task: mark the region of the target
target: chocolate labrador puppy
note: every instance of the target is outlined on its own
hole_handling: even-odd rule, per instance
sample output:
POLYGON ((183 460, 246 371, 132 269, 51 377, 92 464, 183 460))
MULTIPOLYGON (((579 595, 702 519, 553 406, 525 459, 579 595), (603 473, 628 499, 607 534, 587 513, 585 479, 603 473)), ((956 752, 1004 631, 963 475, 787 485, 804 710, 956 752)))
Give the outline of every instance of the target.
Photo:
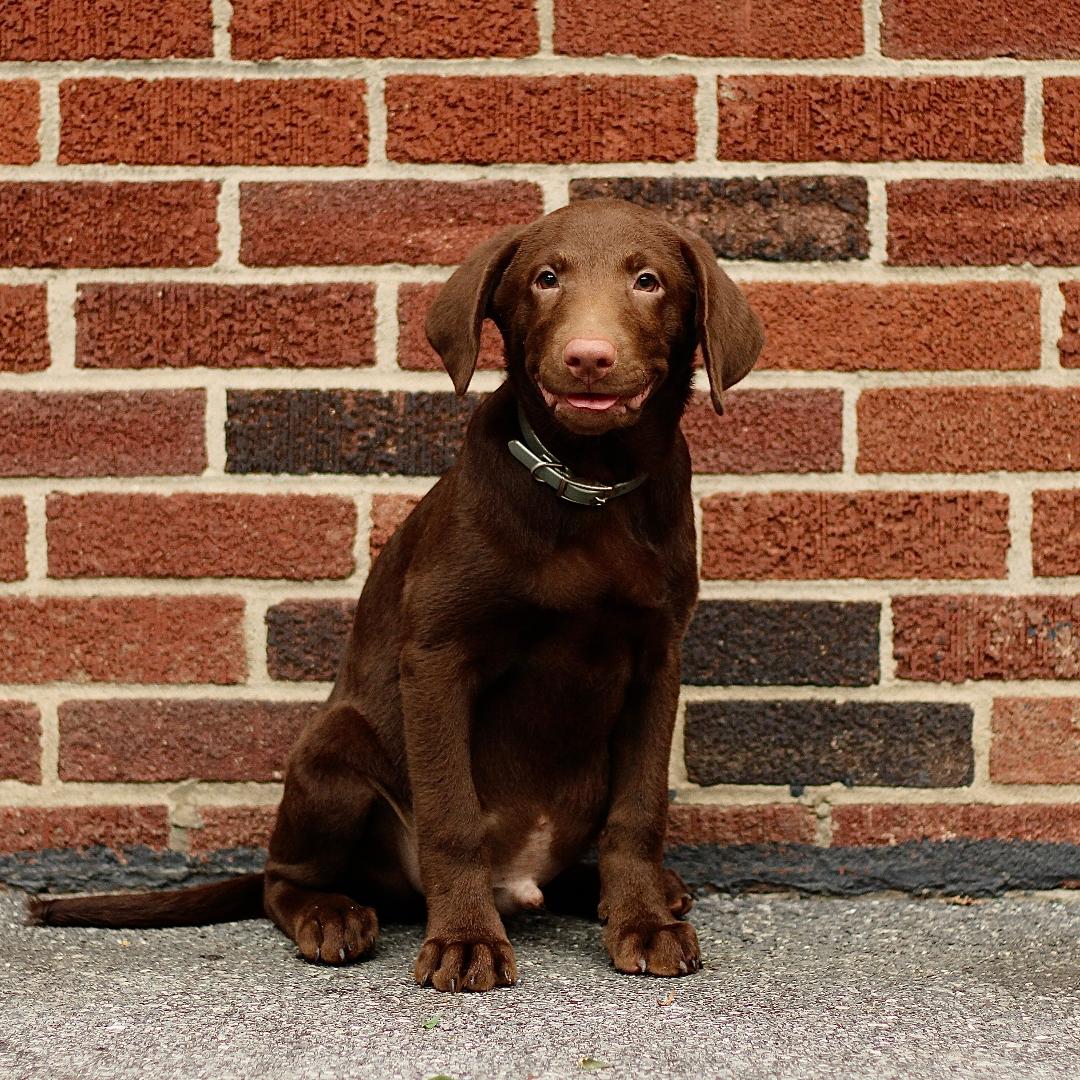
POLYGON ((266 913, 311 962, 350 963, 372 951, 378 919, 426 910, 427 930, 415 967, 415 980, 443 991, 484 990, 516 982, 515 959, 501 916, 539 905, 600 915, 605 945, 618 971, 673 976, 696 971, 700 957, 684 885, 662 866, 669 754, 680 683, 680 648, 698 588, 689 453, 678 423, 690 395, 695 348, 700 345, 714 403, 754 365, 764 339, 757 319, 704 242, 645 209, 612 200, 569 205, 527 226, 508 228, 477 249, 449 279, 430 310, 426 330, 460 394, 470 385, 485 317, 498 324, 505 346, 508 378, 474 412, 459 457, 389 541, 366 581, 332 694, 292 751, 265 873, 172 893, 41 900, 34 910, 42 923, 123 926, 187 925, 266 913), (599 867, 577 861, 595 842, 599 867))

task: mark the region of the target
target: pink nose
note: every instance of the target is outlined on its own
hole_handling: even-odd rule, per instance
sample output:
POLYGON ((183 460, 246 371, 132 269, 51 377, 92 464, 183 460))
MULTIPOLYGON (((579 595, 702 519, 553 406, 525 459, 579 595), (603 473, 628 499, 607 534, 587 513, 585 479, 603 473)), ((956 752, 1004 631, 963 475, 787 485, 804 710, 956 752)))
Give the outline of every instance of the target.
POLYGON ((581 380, 590 382, 604 377, 616 361, 616 347, 610 340, 599 338, 574 338, 567 343, 564 350, 564 360, 571 373, 581 380))

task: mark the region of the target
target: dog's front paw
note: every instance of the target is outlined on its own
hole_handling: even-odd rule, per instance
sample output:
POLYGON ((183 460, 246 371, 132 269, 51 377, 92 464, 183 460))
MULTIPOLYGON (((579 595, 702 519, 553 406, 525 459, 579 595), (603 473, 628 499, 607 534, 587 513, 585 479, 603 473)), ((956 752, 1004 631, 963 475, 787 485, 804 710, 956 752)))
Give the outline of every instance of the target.
POLYGON ((480 992, 502 985, 512 985, 517 980, 516 965, 511 945, 505 938, 450 934, 443 937, 431 937, 426 940, 418 956, 414 971, 416 981, 421 987, 429 984, 439 991, 454 993, 461 991, 480 992))
POLYGON ((293 938, 304 960, 335 965, 352 963, 370 952, 374 945, 378 932, 377 916, 374 910, 351 901, 348 897, 331 894, 321 894, 296 914, 293 938))
POLYGON ((609 922, 604 931, 604 941, 615 967, 622 972, 632 974, 649 974, 668 977, 693 973, 701 967, 701 957, 696 933, 691 923, 663 920, 650 916, 627 920, 618 924, 609 922))

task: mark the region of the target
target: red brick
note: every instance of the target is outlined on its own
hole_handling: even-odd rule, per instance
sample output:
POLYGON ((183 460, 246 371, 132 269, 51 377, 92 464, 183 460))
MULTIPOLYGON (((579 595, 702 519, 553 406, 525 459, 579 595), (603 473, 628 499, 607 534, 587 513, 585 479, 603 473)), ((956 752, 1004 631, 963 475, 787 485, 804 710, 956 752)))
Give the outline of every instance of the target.
POLYGON ((201 165, 363 165, 367 159, 367 130, 364 81, 349 79, 136 79, 102 78, 64 81, 60 87, 61 129, 59 160, 61 164, 80 162, 201 165))
POLYGON ((766 327, 766 347, 756 367, 796 370, 1013 370, 1038 368, 1040 361, 1040 290, 1036 285, 1016 282, 966 282, 955 284, 897 284, 883 285, 806 282, 745 282, 740 285, 766 327))
POLYGON ((859 472, 924 472, 1059 471, 1080 469, 1080 388, 1016 387, 943 387, 869 390, 861 394, 857 405, 859 446, 858 467, 859 472))
POLYGON ((206 466, 204 417, 205 393, 200 390, 79 393, 0 392, 0 476, 108 476, 175 475, 201 472, 206 466))
POLYGON ((346 181, 329 183, 273 183, 241 185, 240 210, 242 229, 241 258, 248 265, 425 263, 458 264, 476 245, 507 224, 530 222, 543 212, 540 188, 527 182, 346 181))
POLYGON ((1034 491, 1033 500, 1032 549, 1034 573, 1039 576, 1080 576, 1080 491, 1071 490, 1034 491))
POLYGON ((888 262, 901 265, 990 265, 1001 264, 1072 265, 1080 262, 1080 180, 912 180, 887 184, 888 220, 888 262))
POLYGON ((105 806, 0 807, 0 853, 103 846, 114 849, 138 845, 159 849, 167 848, 168 841, 168 809, 163 806, 105 806))
POLYGON ((375 559, 392 535, 408 516, 420 500, 421 496, 404 494, 378 495, 373 496, 371 512, 371 527, 369 543, 370 559, 375 559))
POLYGON ((25 578, 27 570, 26 562, 27 520, 25 505, 21 497, 0 496, 0 581, 13 581, 25 578))
POLYGON ((832 846, 888 845, 921 840, 942 841, 958 839, 988 840, 1015 840, 1075 844, 1080 842, 1080 805, 1059 805, 914 804, 910 805, 844 805, 833 808, 832 846))
POLYGON ((706 394, 696 393, 683 419, 682 427, 690 447, 694 470, 700 473, 751 473, 837 471, 841 466, 842 401, 840 392, 831 390, 794 390, 760 391, 745 390, 728 393, 725 397, 725 412, 722 417, 716 414, 706 394))
POLYGON ((348 577, 354 570, 353 548, 356 532, 356 513, 353 501, 333 496, 219 494, 96 494, 52 494, 47 501, 47 535, 49 574, 53 577, 242 577, 299 580, 348 577))
POLYGON ((203 266, 212 264, 218 257, 216 206, 219 186, 215 183, 188 181, 151 183, 78 181, 74 182, 0 182, 0 220, 5 220, 5 229, 0 232, 0 265, 38 267, 112 267, 203 266))
POLYGON ((26 373, 47 368, 50 361, 46 304, 46 287, 42 285, 0 285, 0 372, 26 373))
POLYGON ((41 784, 41 723, 38 708, 30 703, 15 701, 0 701, 0 780, 18 780, 28 783, 41 784))
POLYGON ((193 855, 201 855, 235 847, 267 848, 276 813, 276 806, 246 806, 230 807, 204 806, 199 811, 203 826, 188 831, 190 851, 193 855))
POLYGON ((1056 784, 1080 784, 1080 698, 1045 698, 1004 698, 995 700, 992 715, 992 738, 990 756, 990 776, 992 781, 999 783, 1056 784))
POLYGON ((695 155, 695 80, 687 76, 670 78, 630 76, 570 75, 526 78, 491 76, 402 76, 389 78, 386 88, 387 154, 393 160, 417 162, 548 162, 553 163, 655 161, 682 161, 695 155))
POLYGON ((1062 315, 1061 324, 1062 334, 1058 342, 1061 364, 1065 367, 1080 367, 1080 281, 1061 282, 1061 289, 1065 302, 1065 309, 1062 315))
POLYGON ((126 782, 177 781, 190 778, 212 781, 282 781, 286 757, 300 729, 319 711, 320 703, 219 700, 112 700, 66 702, 59 707, 59 775, 63 781, 126 782))
POLYGON ((28 61, 106 59, 136 59, 211 56, 213 23, 211 0, 37 0, 5 0, 0 7, 0 60, 24 60, 28 61))
POLYGON ((673 804, 669 808, 666 844, 670 847, 685 845, 721 845, 794 843, 813 844, 815 836, 815 819, 812 811, 803 806, 787 804, 736 807, 711 805, 687 805, 673 804))
POLYGON ((1043 79, 1043 112, 1044 118, 1043 137, 1046 161, 1055 164, 1080 164, 1080 79, 1074 78, 1043 79))
MULTIPOLYGON (((0 162, 11 164, 30 164, 38 160, 39 91, 37 83, 31 80, 0 81, 0 162)), ((0 15, 0 34, 2 34, 2 23, 3 15, 0 15)))
POLYGON ((975 578, 1004 577, 1010 540, 1007 496, 988 492, 907 493, 903 492, 781 492, 768 494, 714 495, 703 500, 702 577, 734 579, 923 578, 975 578))
POLYGON ((1080 7, 1075 0, 1031 0, 1018 7, 1014 0, 963 0, 945 5, 938 0, 882 0, 882 51, 886 56, 970 59, 997 56, 1028 58, 1070 58, 1080 56, 1080 7))
POLYGON ((538 33, 532 5, 515 0, 420 0, 407 4, 358 4, 351 0, 322 0, 316 5, 307 0, 232 0, 232 56, 242 59, 270 59, 276 57, 384 57, 463 58, 475 56, 523 56, 537 51, 538 33))
POLYGON ((0 682, 14 683, 73 682, 179 683, 229 684, 244 681, 247 667, 242 623, 244 604, 239 598, 212 596, 90 597, 36 598, 0 596, 0 682))
POLYGON ((80 286, 76 306, 76 366, 97 368, 208 367, 231 368, 271 367, 320 368, 368 366, 374 363, 374 291, 371 285, 354 283, 287 285, 223 285, 175 282, 146 284, 93 284, 80 286))
POLYGON ((672 53, 694 56, 741 56, 795 58, 855 56, 863 51, 862 18, 860 0, 744 0, 740 4, 700 3, 695 0, 671 0, 661 5, 628 5, 617 0, 555 0, 555 47, 558 52, 582 56, 629 53, 645 56, 659 56, 672 53))
POLYGON ((901 596, 893 599, 894 650, 899 678, 932 681, 960 682, 971 679, 1077 679, 1080 675, 1080 596, 933 596, 901 596))
POLYGON ((721 159, 767 161, 892 161, 915 160, 979 161, 1020 161, 1023 156, 1024 85, 1021 79, 936 77, 916 78, 884 78, 864 76, 771 76, 721 77, 718 87, 719 134, 718 155, 721 159))
MULTIPOLYGON (((424 284, 404 283, 399 286, 397 307, 398 327, 398 364, 406 370, 442 370, 441 360, 427 342, 424 325, 428 309, 441 288, 441 283, 424 284)), ((479 355, 477 365, 479 369, 490 370, 502 368, 504 359, 502 337, 493 322, 485 320, 482 330, 479 355)))

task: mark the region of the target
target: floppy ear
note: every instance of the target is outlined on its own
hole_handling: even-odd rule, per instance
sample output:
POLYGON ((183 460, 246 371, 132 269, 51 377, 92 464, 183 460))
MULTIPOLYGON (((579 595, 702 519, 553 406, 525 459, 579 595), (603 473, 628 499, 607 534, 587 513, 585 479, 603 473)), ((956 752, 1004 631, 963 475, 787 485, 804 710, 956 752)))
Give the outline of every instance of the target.
POLYGON ((512 258, 525 226, 512 226, 501 231, 472 252, 441 288, 427 314, 425 328, 428 341, 439 355, 454 384, 457 394, 464 394, 475 370, 482 326, 494 291, 505 268, 512 258))
POLYGON ((698 338, 710 384, 712 402, 716 411, 722 414, 722 391, 740 381, 754 365, 764 344, 764 334, 760 322, 741 291, 718 265, 712 249, 703 239, 689 232, 681 231, 684 254, 695 280, 697 292, 696 318, 698 338))

